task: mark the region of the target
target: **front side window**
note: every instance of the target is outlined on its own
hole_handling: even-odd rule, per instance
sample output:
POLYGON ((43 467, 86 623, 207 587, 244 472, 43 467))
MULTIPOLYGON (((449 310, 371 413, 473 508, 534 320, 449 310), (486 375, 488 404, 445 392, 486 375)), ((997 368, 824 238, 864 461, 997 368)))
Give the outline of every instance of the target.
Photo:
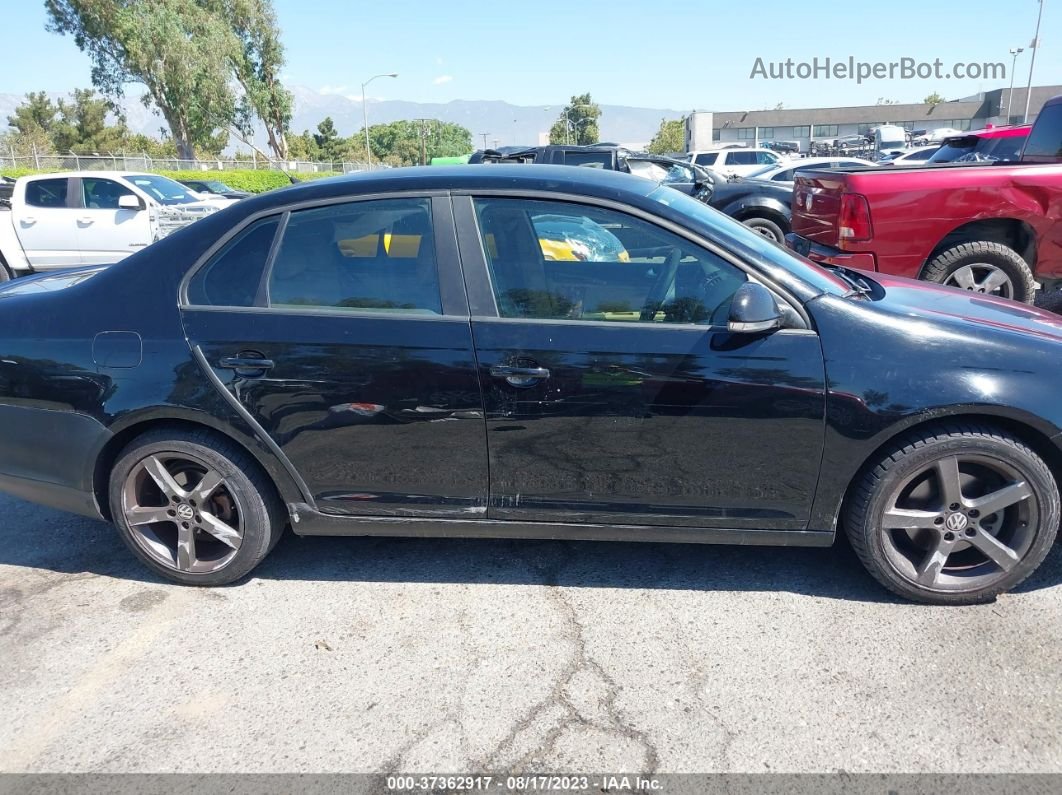
POLYGON ((1056 103, 1045 107, 1041 112, 1028 137, 1024 152, 1024 160, 1033 163, 1053 163, 1062 162, 1062 103, 1056 103))
POLYGON ((45 208, 66 208, 68 184, 68 180, 64 178, 38 180, 27 183, 25 194, 25 203, 30 206, 45 208))
POLYGON ((733 293, 747 280, 743 272, 717 255, 652 224, 614 210, 562 202, 497 198, 476 199, 476 213, 500 316, 508 318, 725 325, 733 293))
POLYGON ((200 200, 191 194, 191 189, 174 180, 158 175, 144 174, 124 176, 124 178, 150 196, 158 203, 164 205, 175 205, 191 203, 200 200))
POLYGON ((119 209, 119 200, 122 196, 135 195, 130 189, 110 179, 92 178, 81 178, 83 206, 88 209, 95 209, 114 210, 119 209))
POLYGON ((432 230, 430 201, 426 199, 402 198, 364 201, 291 212, 268 281, 268 306, 286 308, 302 307, 407 313, 442 313, 437 266, 432 230))

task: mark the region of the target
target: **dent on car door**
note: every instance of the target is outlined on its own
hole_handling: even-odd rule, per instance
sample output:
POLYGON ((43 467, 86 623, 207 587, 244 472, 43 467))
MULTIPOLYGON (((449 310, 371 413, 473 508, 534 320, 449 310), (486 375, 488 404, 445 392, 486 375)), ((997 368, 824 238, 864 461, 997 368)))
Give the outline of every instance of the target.
POLYGON ((732 528, 804 529, 808 523, 823 442, 825 392, 823 359, 817 335, 805 329, 765 335, 731 335, 725 328, 731 296, 748 276, 718 253, 623 211, 571 202, 513 197, 455 198, 486 416, 491 485, 488 516, 499 519, 732 528), (571 256, 559 256, 552 230, 564 227, 571 256))
POLYGON ((448 200, 409 196, 312 207, 258 221, 223 249, 189 281, 185 319, 189 339, 229 390, 298 471, 319 509, 333 514, 411 517, 474 517, 485 513, 487 480, 482 408, 467 310, 448 200))

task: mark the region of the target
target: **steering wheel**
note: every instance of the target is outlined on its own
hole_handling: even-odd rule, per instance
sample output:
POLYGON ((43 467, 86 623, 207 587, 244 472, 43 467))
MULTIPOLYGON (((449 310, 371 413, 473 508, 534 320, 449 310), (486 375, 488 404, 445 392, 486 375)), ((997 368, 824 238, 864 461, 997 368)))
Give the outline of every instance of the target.
POLYGON ((646 298, 640 317, 642 321, 653 321, 657 312, 663 304, 671 287, 674 283, 681 258, 681 251, 676 248, 672 250, 650 290, 646 298))

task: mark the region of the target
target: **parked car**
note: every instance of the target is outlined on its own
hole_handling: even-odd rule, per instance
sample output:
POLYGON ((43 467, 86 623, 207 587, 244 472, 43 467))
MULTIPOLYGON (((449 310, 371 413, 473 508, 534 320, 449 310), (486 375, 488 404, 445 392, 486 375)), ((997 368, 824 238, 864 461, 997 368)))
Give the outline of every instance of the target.
POLYGON ((199 194, 204 198, 211 198, 215 197, 232 200, 239 200, 250 197, 252 193, 234 189, 219 180, 191 180, 183 179, 181 183, 199 194))
POLYGON ((861 150, 870 147, 872 143, 872 139, 865 135, 861 134, 852 134, 838 138, 833 141, 834 148, 841 152, 853 150, 861 150))
POLYGON ((931 156, 928 163, 937 163, 991 161, 1018 161, 1032 125, 1013 126, 989 128, 962 134, 944 140, 937 151, 931 156))
POLYGON ((825 169, 875 167, 877 164, 865 159, 835 156, 835 157, 818 158, 812 157, 789 161, 785 163, 773 166, 766 166, 747 175, 746 179, 755 179, 787 184, 792 187, 795 176, 799 172, 810 169, 825 169))
POLYGON ((118 172, 88 171, 22 177, 15 182, 9 204, 0 207, 0 281, 35 272, 117 262, 180 227, 220 209, 218 202, 201 200, 183 185, 160 175, 118 172))
POLYGON ((273 191, 216 213, 110 268, 38 276, 0 287, 0 488, 23 498, 113 522, 132 553, 158 575, 186 585, 217 585, 239 580, 262 561, 288 526, 299 535, 531 537, 828 546, 841 526, 868 570, 887 587, 908 598, 945 605, 987 601, 1030 576, 1052 548, 1060 521, 1057 480, 1062 421, 1054 364, 1062 351, 1062 321, 1034 309, 890 277, 876 278, 810 264, 675 190, 609 170, 499 165, 368 173, 273 191), (547 260, 535 239, 561 216, 596 237, 607 231, 629 255, 579 261, 547 260))
POLYGON ((632 151, 614 144, 597 144, 593 145, 553 145, 538 147, 508 147, 495 150, 485 150, 474 153, 469 162, 475 164, 511 164, 562 165, 597 168, 635 174, 669 186, 687 194, 706 199, 715 183, 726 181, 723 176, 698 167, 688 162, 659 155, 632 151))
POLYGON ((728 177, 735 176, 744 176, 764 166, 771 165, 779 165, 787 161, 771 149, 761 148, 734 148, 689 152, 692 163, 728 177))
POLYGON ((915 147, 886 154, 878 161, 877 165, 882 166, 919 165, 926 163, 940 147, 935 145, 915 147))
POLYGON ((963 131, 952 128, 944 127, 923 131, 916 137, 912 134, 912 143, 919 145, 939 144, 947 139, 963 135, 963 131))
POLYGON ((791 209, 792 185, 754 179, 740 179, 716 184, 707 201, 710 206, 738 221, 778 245, 784 245, 785 237, 791 230, 791 209))
POLYGON ((1038 281, 1049 292, 1062 284, 1062 126, 1062 95, 1046 103, 1034 125, 1018 163, 988 162, 905 168, 889 168, 847 173, 808 171, 798 175, 793 200, 793 233, 786 241, 800 253, 820 262, 928 280, 980 293, 1033 303, 1038 281))
POLYGON ((764 143, 764 147, 783 155, 799 155, 800 151, 800 145, 799 141, 774 141, 764 143))

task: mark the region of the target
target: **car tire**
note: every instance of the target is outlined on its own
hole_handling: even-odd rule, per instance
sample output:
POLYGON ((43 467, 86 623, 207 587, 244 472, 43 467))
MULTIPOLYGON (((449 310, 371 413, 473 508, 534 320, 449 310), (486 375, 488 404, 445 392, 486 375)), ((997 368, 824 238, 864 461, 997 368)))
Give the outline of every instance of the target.
POLYGON ((1037 569, 1049 552, 1058 532, 1060 509, 1058 487, 1050 469, 1034 451, 1018 439, 992 427, 978 424, 948 424, 911 433, 891 446, 853 482, 841 517, 852 547, 872 576, 893 593, 918 602, 945 605, 985 603, 1022 582, 1037 569), (993 508, 991 500, 1002 507, 990 515, 978 511, 976 507, 993 508))
POLYGON ((11 280, 14 278, 12 273, 1 256, 0 259, 0 284, 11 280))
POLYGON ((785 246, 785 233, 781 226, 772 220, 764 217, 750 217, 742 220, 743 224, 763 236, 782 246, 785 246))
POLYGON ((1034 276, 1028 264, 1018 253, 1008 246, 996 242, 982 241, 972 241, 955 245, 938 254, 925 266, 922 276, 924 280, 981 293, 997 294, 1018 301, 1031 304, 1035 299, 1036 285, 1034 276), (998 288, 992 289, 1002 277, 1006 279, 998 288))
POLYGON ((156 573, 176 583, 200 586, 226 585, 242 578, 255 568, 278 542, 286 525, 283 508, 270 480, 247 452, 230 440, 209 431, 155 430, 135 439, 119 455, 111 471, 109 490, 110 513, 123 541, 138 558, 156 573))

